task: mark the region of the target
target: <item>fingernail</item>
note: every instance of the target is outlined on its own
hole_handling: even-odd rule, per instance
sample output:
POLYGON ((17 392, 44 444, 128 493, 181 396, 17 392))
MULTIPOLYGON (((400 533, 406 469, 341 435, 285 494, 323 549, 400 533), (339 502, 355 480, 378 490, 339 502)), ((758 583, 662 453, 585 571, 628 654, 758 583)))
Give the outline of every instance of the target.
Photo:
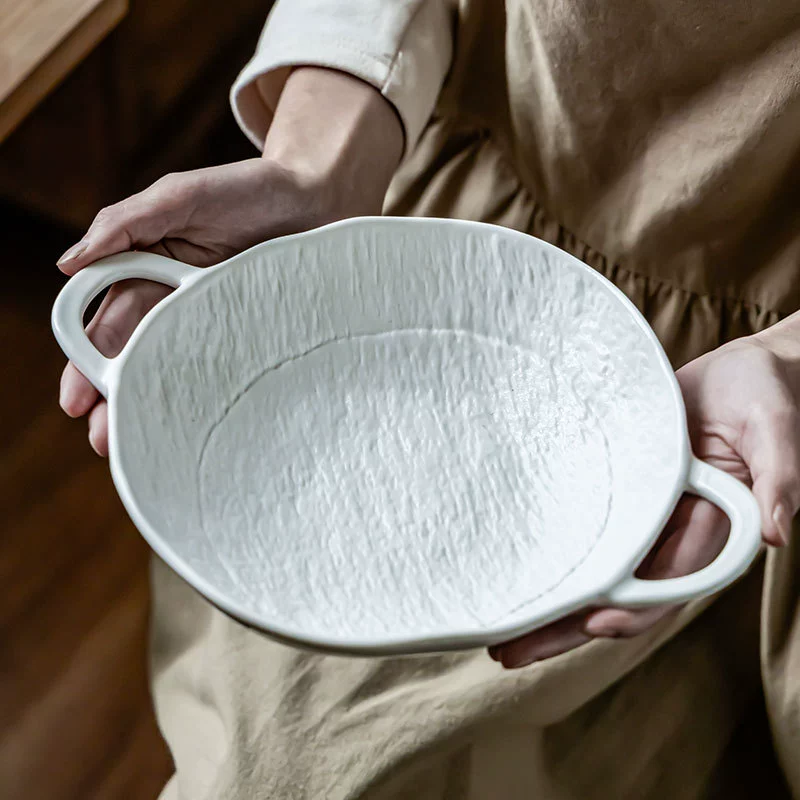
POLYGON ((67 262, 75 259, 83 253, 88 248, 88 242, 81 240, 70 248, 61 256, 57 262, 57 266, 61 266, 67 262))
POLYGON ((527 656, 519 659, 506 661, 504 660, 501 662, 504 668, 509 669, 519 669, 530 665, 537 661, 536 656, 527 656))
POLYGON ((92 449, 97 455, 102 457, 102 454, 97 444, 96 436, 90 426, 88 436, 88 440, 90 445, 92 449))
POLYGON ((499 652, 499 660, 506 669, 515 669, 525 667, 535 662, 539 659, 539 655, 534 648, 525 653, 520 653, 512 654, 499 652))
POLYGON ((588 620, 584 626, 585 633, 592 637, 609 638, 619 638, 620 636, 619 632, 611 626, 602 622, 598 623, 588 620))
POLYGON ((783 503, 778 503, 773 513, 773 521, 783 544, 788 544, 791 531, 791 519, 783 503))

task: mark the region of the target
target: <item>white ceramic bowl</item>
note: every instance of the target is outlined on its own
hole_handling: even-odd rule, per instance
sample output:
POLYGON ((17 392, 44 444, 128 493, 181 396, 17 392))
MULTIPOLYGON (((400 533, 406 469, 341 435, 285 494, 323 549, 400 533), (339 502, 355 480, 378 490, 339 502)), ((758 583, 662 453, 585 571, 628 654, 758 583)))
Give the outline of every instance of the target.
POLYGON ((53 328, 65 353, 109 400, 110 463, 115 485, 134 522, 155 551, 185 579, 225 612, 272 635, 321 649, 360 653, 395 653, 463 648, 505 641, 588 604, 632 606, 679 602, 718 591, 744 572, 759 549, 760 525, 756 503, 744 484, 691 456, 680 389, 656 337, 631 302, 607 280, 566 253, 527 235, 494 226, 453 220, 361 218, 262 244, 205 271, 145 252, 120 254, 82 271, 66 284, 53 309, 53 328), (685 490, 706 496, 732 519, 728 543, 713 564, 687 577, 645 582, 632 575, 685 490), (107 360, 89 343, 80 320, 91 298, 112 282, 131 277, 149 278, 178 288, 146 316, 119 357, 107 360))

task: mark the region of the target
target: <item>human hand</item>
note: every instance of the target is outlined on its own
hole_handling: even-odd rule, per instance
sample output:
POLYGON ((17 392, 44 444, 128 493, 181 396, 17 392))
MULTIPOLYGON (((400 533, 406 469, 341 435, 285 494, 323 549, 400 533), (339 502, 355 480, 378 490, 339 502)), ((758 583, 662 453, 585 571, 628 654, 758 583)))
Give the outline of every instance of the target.
MULTIPOLYGON (((752 488, 761 512, 763 541, 776 547, 787 543, 791 528, 791 521, 800 506, 800 417, 797 406, 799 386, 794 360, 787 357, 786 349, 775 346, 775 333, 736 340, 687 364, 676 373, 684 399, 691 442, 695 456, 728 472, 752 488)), ((564 653, 594 639, 637 636, 677 609, 673 607, 655 607, 646 609, 598 608, 576 613, 511 642, 490 648, 490 655, 508 668, 520 667, 564 653)), ((713 561, 725 544, 729 528, 727 517, 709 501, 684 495, 658 541, 637 572, 638 577, 648 579, 672 578, 695 572, 713 561)))
MULTIPOLYGON (((264 240, 318 226, 341 218, 380 213, 385 192, 402 150, 402 128, 392 108, 373 87, 345 74, 305 67, 293 73, 287 81, 261 158, 167 176, 142 192, 100 212, 81 241, 66 252, 57 265, 70 276, 102 257, 126 250, 150 250, 198 267, 210 266, 264 240)), ((104 356, 117 356, 143 316, 173 289, 145 280, 126 280, 111 287, 86 332, 104 356)), ((60 405, 70 417, 88 415, 90 443, 99 454, 107 455, 107 403, 71 362, 67 364, 61 378, 60 405)))

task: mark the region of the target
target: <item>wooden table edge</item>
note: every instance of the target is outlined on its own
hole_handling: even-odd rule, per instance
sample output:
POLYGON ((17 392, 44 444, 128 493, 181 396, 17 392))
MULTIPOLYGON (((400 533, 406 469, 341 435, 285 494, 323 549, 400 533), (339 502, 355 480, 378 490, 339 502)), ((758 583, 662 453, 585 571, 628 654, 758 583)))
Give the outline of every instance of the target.
POLYGON ((47 55, 0 103, 0 143, 4 140, 25 118, 91 51, 119 22, 127 14, 128 0, 105 0, 96 7, 71 31, 47 55))

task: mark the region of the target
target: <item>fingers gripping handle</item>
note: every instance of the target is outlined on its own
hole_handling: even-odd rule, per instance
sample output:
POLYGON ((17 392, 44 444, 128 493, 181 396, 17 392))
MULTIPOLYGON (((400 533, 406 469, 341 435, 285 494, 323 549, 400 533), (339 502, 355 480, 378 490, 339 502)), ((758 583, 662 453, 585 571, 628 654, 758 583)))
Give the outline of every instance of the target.
POLYGON ((143 278, 178 288, 197 273, 199 269, 156 254, 140 252, 127 252, 105 258, 82 270, 72 277, 61 290, 53 307, 51 321, 54 334, 63 351, 79 370, 106 397, 108 393, 107 377, 109 366, 113 360, 102 355, 89 340, 83 325, 83 316, 89 304, 101 291, 117 281, 133 278, 143 278))
POLYGON ((693 457, 686 489, 712 502, 725 512, 730 520, 730 532, 723 550, 711 564, 690 575, 662 580, 642 580, 632 576, 625 578, 608 593, 608 599, 613 605, 631 607, 682 603, 695 598, 710 595, 724 588, 746 571, 758 553, 761 543, 761 523, 760 514, 755 498, 745 485, 729 474, 693 457))

